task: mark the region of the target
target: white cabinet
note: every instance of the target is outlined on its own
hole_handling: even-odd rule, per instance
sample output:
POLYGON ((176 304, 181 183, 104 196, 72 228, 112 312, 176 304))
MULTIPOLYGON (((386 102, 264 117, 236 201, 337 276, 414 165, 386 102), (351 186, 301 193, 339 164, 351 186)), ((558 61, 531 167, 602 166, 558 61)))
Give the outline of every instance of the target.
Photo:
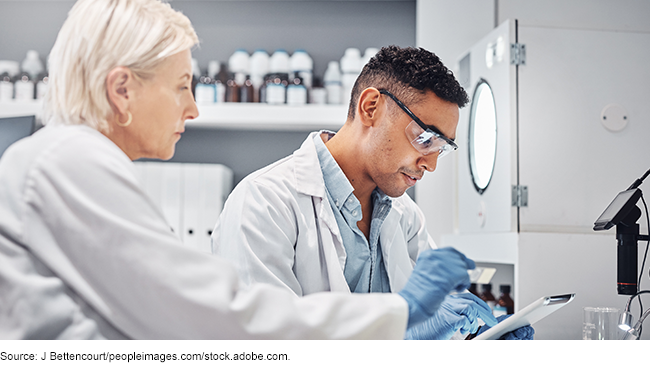
MULTIPOLYGON (((462 110, 457 133, 459 148, 455 169, 457 173, 456 232, 442 236, 441 246, 455 246, 476 261, 513 265, 515 307, 521 307, 545 295, 576 293, 575 302, 535 325, 538 339, 581 339, 582 306, 610 306, 622 308, 628 297, 616 295, 616 239, 613 230, 599 233, 592 231, 593 223, 619 191, 624 190, 649 168, 650 107, 646 100, 650 74, 645 71, 650 49, 639 44, 650 44, 650 34, 524 26, 509 20, 491 32, 459 58, 458 74, 470 96, 481 78, 493 85, 498 123, 496 160, 493 179, 482 194, 472 185, 468 154, 468 123, 471 107, 462 110), (627 111, 627 125, 620 131, 608 130, 602 122, 604 112, 611 104, 627 111), (517 66, 511 62, 511 48, 516 51, 516 43, 525 46, 525 62, 517 66), (499 37, 507 43, 501 64, 493 60, 499 37), (527 192, 526 204, 517 207, 513 186, 527 192), (461 64, 469 54, 469 66, 461 64)), ((639 250, 639 268, 646 244, 641 243, 639 250)), ((644 216, 639 221, 642 233, 647 232, 644 216)), ((648 267, 641 287, 646 287, 648 267)))
POLYGON ((206 252, 211 252, 211 243, 210 236, 220 214, 224 203, 233 186, 233 174, 231 169, 223 165, 215 164, 171 163, 161 162, 143 162, 137 161, 135 164, 145 192, 160 209, 170 226, 186 246, 206 252))

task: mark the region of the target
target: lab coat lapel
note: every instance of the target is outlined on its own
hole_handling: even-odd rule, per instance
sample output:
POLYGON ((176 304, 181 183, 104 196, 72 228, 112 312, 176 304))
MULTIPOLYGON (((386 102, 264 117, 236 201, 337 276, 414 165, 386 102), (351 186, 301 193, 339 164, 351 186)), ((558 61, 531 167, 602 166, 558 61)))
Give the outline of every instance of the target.
POLYGON ((320 232, 320 242, 323 252, 331 291, 350 291, 343 273, 346 259, 346 253, 342 242, 342 238, 331 207, 326 196, 325 185, 315 145, 313 139, 319 132, 312 132, 299 149, 294 152, 296 188, 298 193, 312 196, 313 210, 320 232))
POLYGON ((392 292, 398 292, 404 287, 413 269, 408 251, 404 233, 400 224, 400 217, 402 216, 401 205, 394 203, 388 215, 382 225, 380 236, 381 246, 384 263, 389 280, 392 292))

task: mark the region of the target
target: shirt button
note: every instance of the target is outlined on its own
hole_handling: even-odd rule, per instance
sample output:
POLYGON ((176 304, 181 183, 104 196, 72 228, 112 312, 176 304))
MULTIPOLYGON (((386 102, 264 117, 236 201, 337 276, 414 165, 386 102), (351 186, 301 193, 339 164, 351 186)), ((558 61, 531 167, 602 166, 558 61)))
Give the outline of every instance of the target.
POLYGON ((355 218, 357 216, 357 212, 355 209, 352 213, 352 214, 355 218))
POLYGON ((353 199, 351 198, 349 198, 347 202, 351 204, 352 202, 353 204, 353 199))

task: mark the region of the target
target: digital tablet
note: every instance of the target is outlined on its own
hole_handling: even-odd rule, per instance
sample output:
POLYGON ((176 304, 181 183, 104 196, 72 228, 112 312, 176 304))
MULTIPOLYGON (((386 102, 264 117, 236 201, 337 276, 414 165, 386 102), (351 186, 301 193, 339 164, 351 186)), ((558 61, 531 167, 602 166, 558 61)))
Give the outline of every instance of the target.
POLYGON ((533 324, 557 310, 572 301, 575 297, 575 293, 568 294, 544 297, 537 300, 481 334, 472 339, 475 340, 488 340, 497 339, 504 334, 515 330, 521 327, 533 324))

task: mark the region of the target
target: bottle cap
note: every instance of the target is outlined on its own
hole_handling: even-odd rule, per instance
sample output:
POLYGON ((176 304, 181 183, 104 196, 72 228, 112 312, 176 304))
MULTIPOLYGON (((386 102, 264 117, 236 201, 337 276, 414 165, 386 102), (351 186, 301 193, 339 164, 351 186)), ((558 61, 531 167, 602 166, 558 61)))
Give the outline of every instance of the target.
POLYGON ((510 285, 500 285, 500 291, 503 293, 509 294, 511 292, 511 288, 510 285))

